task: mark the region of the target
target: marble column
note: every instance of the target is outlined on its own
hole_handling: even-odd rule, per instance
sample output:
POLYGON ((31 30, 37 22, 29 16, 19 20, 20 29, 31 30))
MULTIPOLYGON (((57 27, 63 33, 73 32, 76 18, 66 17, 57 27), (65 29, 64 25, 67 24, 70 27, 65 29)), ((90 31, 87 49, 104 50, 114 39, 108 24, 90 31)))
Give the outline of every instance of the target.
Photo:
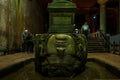
POLYGON ((97 0, 97 1, 100 5, 100 31, 101 29, 104 34, 106 33, 106 4, 105 3, 109 0, 97 0))
POLYGON ((118 24, 119 24, 118 29, 118 33, 120 33, 120 0, 119 1, 119 10, 118 8, 119 13, 119 17, 118 24))

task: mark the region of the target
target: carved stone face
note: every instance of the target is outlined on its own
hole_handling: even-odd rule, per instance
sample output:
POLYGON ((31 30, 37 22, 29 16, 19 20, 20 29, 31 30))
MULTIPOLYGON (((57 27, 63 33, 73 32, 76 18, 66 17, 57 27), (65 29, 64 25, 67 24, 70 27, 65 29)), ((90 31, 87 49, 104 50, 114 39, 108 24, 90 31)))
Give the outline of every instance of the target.
POLYGON ((35 49, 39 52, 36 53, 37 57, 36 55, 36 60, 39 60, 37 61, 36 62, 36 67, 38 67, 38 71, 39 70, 44 74, 48 73, 47 74, 47 75, 52 76, 70 76, 80 69, 83 69, 80 67, 83 67, 85 65, 87 58, 86 40, 84 36, 83 35, 67 34, 47 34, 49 35, 38 36, 39 39, 37 40, 41 39, 42 40, 37 42, 39 42, 39 44, 35 44, 39 46, 35 49), (43 39, 39 38, 42 37, 43 37, 43 39))

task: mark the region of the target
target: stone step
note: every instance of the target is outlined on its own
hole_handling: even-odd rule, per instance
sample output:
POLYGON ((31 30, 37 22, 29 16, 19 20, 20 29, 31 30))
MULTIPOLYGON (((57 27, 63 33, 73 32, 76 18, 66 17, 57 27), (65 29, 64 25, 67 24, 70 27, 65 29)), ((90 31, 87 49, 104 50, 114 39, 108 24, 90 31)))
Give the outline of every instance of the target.
POLYGON ((107 48, 104 47, 104 41, 102 39, 96 38, 92 38, 88 39, 88 51, 89 53, 96 52, 107 52, 108 51, 107 48))

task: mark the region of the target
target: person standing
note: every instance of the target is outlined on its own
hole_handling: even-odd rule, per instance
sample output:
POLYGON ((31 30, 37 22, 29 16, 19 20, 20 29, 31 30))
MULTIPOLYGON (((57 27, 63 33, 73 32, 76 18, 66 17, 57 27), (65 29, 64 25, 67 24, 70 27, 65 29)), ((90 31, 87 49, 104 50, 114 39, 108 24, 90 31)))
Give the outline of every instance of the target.
POLYGON ((79 34, 79 30, 77 28, 74 30, 76 34, 79 34))
POLYGON ((27 38, 26 37, 27 43, 27 47, 28 45, 27 49, 27 53, 33 53, 34 49, 33 51, 34 46, 33 39, 34 36, 29 32, 27 38))
POLYGON ((23 34, 22 35, 22 52, 25 52, 26 53, 28 48, 27 43, 28 31, 29 30, 24 30, 23 34))
POLYGON ((90 31, 89 26, 86 21, 82 26, 81 29, 82 34, 84 34, 87 38, 90 31))

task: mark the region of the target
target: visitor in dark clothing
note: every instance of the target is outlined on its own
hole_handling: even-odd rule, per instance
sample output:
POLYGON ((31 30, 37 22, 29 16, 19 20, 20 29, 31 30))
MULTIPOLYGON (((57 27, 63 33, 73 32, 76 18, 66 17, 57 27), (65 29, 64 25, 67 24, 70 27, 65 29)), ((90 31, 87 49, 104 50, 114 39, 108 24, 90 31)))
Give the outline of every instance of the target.
POLYGON ((33 39, 34 36, 30 33, 29 33, 26 39, 27 41, 27 47, 28 45, 27 49, 27 53, 33 53, 34 49, 33 51, 34 48, 33 39))
POLYGON ((27 46, 28 48, 27 43, 28 30, 25 30, 22 35, 22 52, 27 52, 27 46))

